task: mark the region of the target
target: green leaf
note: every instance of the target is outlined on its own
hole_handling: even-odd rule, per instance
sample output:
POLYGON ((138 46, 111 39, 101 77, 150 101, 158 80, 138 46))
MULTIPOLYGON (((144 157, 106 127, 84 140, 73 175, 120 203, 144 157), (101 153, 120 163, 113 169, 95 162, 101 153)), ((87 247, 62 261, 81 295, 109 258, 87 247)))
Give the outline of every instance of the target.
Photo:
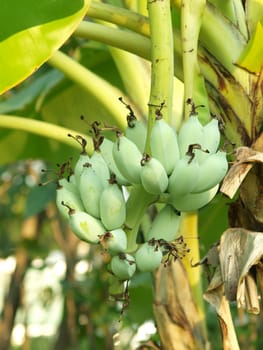
POLYGON ((199 229, 198 229, 202 246, 205 252, 209 249, 210 246, 218 241, 223 232, 227 229, 228 225, 228 209, 230 201, 227 197, 224 197, 220 192, 210 203, 199 211, 199 229))
POLYGON ((55 200, 55 191, 56 187, 54 183, 52 185, 52 183, 47 186, 34 186, 29 193, 27 197, 25 209, 25 218, 39 214, 39 213, 45 209, 48 203, 55 200))
POLYGON ((31 74, 50 58, 55 51, 68 39, 84 16, 88 9, 91 0, 76 0, 72 1, 62 0, 43 0, 39 1, 31 0, 1 0, 0 23, 1 23, 0 40, 0 68, 1 72, 0 77, 0 94, 22 81, 31 74))
POLYGON ((258 22, 256 29, 253 35, 249 41, 246 47, 242 53, 237 63, 242 67, 249 71, 249 72, 258 73, 260 70, 263 64, 263 40, 262 42, 263 34, 263 27, 261 23, 262 22, 258 22))
MULTIPOLYGON (((40 70, 17 88, 12 91, 12 96, 0 103, 0 147, 6 151, 0 154, 0 165, 20 159, 36 159, 51 160, 55 163, 64 161, 72 156, 74 159, 79 155, 80 147, 75 141, 67 137, 68 132, 75 134, 83 133, 87 134, 91 123, 95 120, 99 120, 111 125, 116 123, 110 119, 109 112, 81 87, 64 78, 60 79, 62 75, 58 70, 50 70, 44 65, 40 70), (1 113, 11 113, 14 117, 7 121, 8 115, 1 115, 1 113), (66 129, 57 130, 52 133, 53 126, 66 129), (85 116, 86 123, 80 119, 81 114, 85 116), (38 124, 33 128, 35 120, 38 124), (41 124, 44 122, 49 124, 41 124), (58 139, 59 133, 61 137, 58 139)), ((79 50, 81 62, 85 64, 101 77, 113 85, 113 89, 117 87, 123 90, 123 86, 115 66, 107 50, 97 47, 89 48, 83 48, 79 50)), ((127 112, 124 108, 123 120, 124 125, 127 112)), ((121 104, 116 98, 112 103, 121 104)), ((125 92, 121 92, 120 96, 124 96, 125 92)), ((89 150, 91 150, 91 142, 89 142, 89 150)))
POLYGON ((0 113, 3 114, 9 113, 14 111, 23 110, 28 107, 32 107, 31 104, 40 96, 42 100, 44 95, 54 86, 62 79, 63 75, 58 71, 53 69, 42 75, 26 86, 20 89, 9 98, 0 103, 0 113))

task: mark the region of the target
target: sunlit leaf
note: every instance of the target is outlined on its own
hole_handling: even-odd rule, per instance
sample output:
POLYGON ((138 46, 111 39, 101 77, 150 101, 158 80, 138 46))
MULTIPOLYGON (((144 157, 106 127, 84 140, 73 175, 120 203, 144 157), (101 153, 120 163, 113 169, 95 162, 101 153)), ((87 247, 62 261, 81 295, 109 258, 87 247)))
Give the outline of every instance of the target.
POLYGON ((86 13, 91 0, 76 0, 72 1, 60 0, 55 1, 51 0, 43 0, 39 1, 29 0, 23 0, 19 1, 13 0, 2 0, 1 4, 0 19, 1 24, 0 37, 0 94, 19 83, 41 66, 44 62, 48 60, 54 51, 56 50, 65 42, 75 29, 86 13))
POLYGON ((258 22, 256 29, 248 44, 242 54, 237 63, 242 67, 249 71, 249 72, 258 73, 260 70, 263 64, 263 43, 262 39, 263 35, 263 28, 262 23, 258 22))

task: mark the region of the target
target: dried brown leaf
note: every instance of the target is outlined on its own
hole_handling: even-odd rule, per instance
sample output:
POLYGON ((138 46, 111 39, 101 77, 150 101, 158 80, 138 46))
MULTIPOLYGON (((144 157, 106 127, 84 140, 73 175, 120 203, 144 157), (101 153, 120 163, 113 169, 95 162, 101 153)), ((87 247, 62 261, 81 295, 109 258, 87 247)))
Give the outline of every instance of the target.
POLYGON ((162 343, 162 349, 173 350, 202 350, 206 348, 207 344, 206 336, 200 318, 198 307, 194 300, 186 271, 180 259, 177 260, 177 261, 164 267, 163 265, 155 272, 155 283, 154 285, 155 293, 154 312, 158 330, 162 343))
POLYGON ((223 350, 240 350, 236 335, 234 326, 230 310, 229 303, 225 296, 224 291, 224 287, 220 270, 219 266, 216 270, 214 275, 204 295, 204 299, 212 305, 215 309, 217 313, 220 324, 222 335, 223 350))
POLYGON ((228 172, 223 181, 220 191, 230 198, 234 198, 233 197, 239 188, 244 179, 255 163, 263 163, 263 153, 248 147, 239 147, 236 151, 236 160, 231 167, 228 172))
POLYGON ((237 300, 237 307, 246 306, 249 312, 257 313, 259 311, 258 296, 255 288, 256 286, 255 277, 252 278, 252 267, 256 266, 260 261, 263 255, 263 233, 246 230, 242 228, 230 228, 224 232, 221 238, 219 252, 222 279, 224 283, 226 298, 231 301, 237 300))

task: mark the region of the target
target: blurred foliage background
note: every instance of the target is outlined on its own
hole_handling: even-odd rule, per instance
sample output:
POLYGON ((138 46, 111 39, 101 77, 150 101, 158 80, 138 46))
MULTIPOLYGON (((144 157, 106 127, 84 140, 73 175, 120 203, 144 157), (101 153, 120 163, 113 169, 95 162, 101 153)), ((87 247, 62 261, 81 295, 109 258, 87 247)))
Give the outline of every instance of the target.
MULTIPOLYGON (((74 349, 106 350, 121 349, 157 349, 159 340, 154 324, 152 305, 153 301, 152 276, 148 273, 135 275, 129 286, 129 306, 123 310, 127 300, 112 298, 109 292, 109 276, 107 272, 107 258, 98 247, 92 247, 78 240, 58 213, 55 204, 55 184, 51 182, 42 187, 38 184, 53 178, 52 170, 56 169, 56 164, 66 162, 71 156, 75 162, 80 154, 80 149, 69 144, 18 129, 13 125, 10 129, 0 128, 0 270, 0 346, 1 350, 74 349)), ((72 130, 77 133, 88 133, 89 126, 79 118, 83 115, 88 124, 98 119, 108 124, 112 123, 112 117, 107 106, 101 104, 79 84, 74 82, 47 62, 20 84, 5 92, 0 99, 0 114, 33 119, 64 127, 66 132, 72 130)), ((130 92, 116 63, 110 47, 94 40, 87 40, 67 34, 69 37, 61 48, 62 51, 100 77, 116 90, 116 96, 130 96, 130 92)), ((209 248, 219 240, 220 236, 228 226, 228 206, 230 201, 219 194, 208 207, 201 209, 199 217, 199 236, 188 239, 199 239, 201 256, 205 255, 209 248)), ((258 335, 262 330, 262 315, 258 318, 237 312, 234 304, 233 309, 241 349, 262 349, 262 340, 258 335)), ((206 304, 208 332, 212 350, 221 350, 220 331, 215 311, 206 304)), ((177 81, 176 112, 179 116, 183 109, 181 82, 177 81)), ((145 118, 144 111, 147 106, 134 106, 139 118, 145 118)), ((124 127, 127 111, 123 110, 123 120, 117 119, 113 122, 119 127, 124 127)), ((145 71, 145 77, 150 78, 149 62, 141 58, 145 71)), ((129 1, 116 1, 107 2, 117 6, 129 6, 129 1)), ((174 12, 174 26, 178 26, 178 18, 174 12)), ((203 285, 207 287, 207 278, 203 273, 203 285)), ((109 104, 116 105, 119 101, 109 101, 109 104)), ((145 90, 146 97, 149 90, 149 83, 145 90)), ((26 11, 33 3, 28 1, 26 11)))

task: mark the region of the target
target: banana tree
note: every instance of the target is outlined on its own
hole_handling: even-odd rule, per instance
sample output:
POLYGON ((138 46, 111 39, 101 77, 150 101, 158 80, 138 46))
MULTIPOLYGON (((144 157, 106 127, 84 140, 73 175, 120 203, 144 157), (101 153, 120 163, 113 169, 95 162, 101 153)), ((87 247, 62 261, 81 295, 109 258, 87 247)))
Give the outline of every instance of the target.
MULTIPOLYGON (((29 1, 19 5, 20 11, 16 11, 16 26, 5 19, 9 17, 3 14, 6 30, 0 45, 2 56, 8 58, 2 61, 1 93, 13 87, 45 62, 55 70, 49 70, 46 80, 35 85, 39 91, 31 89, 32 100, 38 100, 34 111, 13 107, 12 100, 20 102, 19 107, 27 106, 18 92, 6 92, 1 105, 0 127, 9 131, 2 131, 2 147, 9 147, 17 138, 21 140, 19 148, 2 157, 2 163, 20 157, 41 157, 48 160, 47 149, 57 149, 57 159, 73 154, 66 145, 78 150, 81 142, 82 157, 88 156, 82 165, 89 162, 89 156, 99 151, 108 154, 116 133, 115 152, 115 174, 124 177, 129 195, 126 205, 126 217, 116 225, 109 222, 109 204, 116 195, 123 200, 118 187, 114 187, 100 206, 106 228, 110 231, 120 227, 124 230, 118 231, 120 243, 128 239, 125 255, 115 255, 111 265, 112 273, 118 276, 114 261, 125 262, 125 267, 121 268, 121 281, 130 278, 134 271, 134 252, 140 250, 145 240, 155 239, 141 255, 146 256, 151 248, 157 254, 161 251, 170 257, 153 272, 154 312, 162 349, 209 349, 204 308, 201 265, 215 270, 204 295, 206 300, 215 307, 221 328, 224 349, 239 349, 229 307, 230 300, 253 313, 259 313, 256 279, 262 289, 261 261, 262 253, 261 246, 262 222, 261 208, 262 142, 262 66, 263 60, 262 33, 263 1, 224 1, 157 0, 153 1, 132 1, 123 6, 114 6, 112 2, 80 1, 71 8, 63 7, 64 1, 57 2, 55 12, 50 9, 50 2, 46 1, 41 12, 29 1), (229 229, 222 233, 219 241, 204 258, 200 258, 198 231, 199 208, 209 203, 218 191, 217 182, 221 182, 222 176, 209 188, 209 195, 200 205, 186 206, 186 201, 193 203, 205 187, 192 194, 188 180, 188 192, 177 192, 175 209, 181 212, 180 221, 176 218, 172 227, 173 238, 163 241, 163 235, 149 233, 154 212, 160 214, 165 204, 171 204, 167 184, 158 193, 155 183, 148 184, 147 167, 150 163, 149 159, 159 159, 163 143, 167 142, 164 151, 168 158, 179 151, 168 143, 168 130, 163 138, 152 141, 160 120, 173 129, 172 143, 178 138, 179 146, 186 142, 187 165, 194 165, 189 173, 194 174, 197 159, 204 160, 209 153, 216 153, 218 144, 212 152, 202 138, 214 140, 218 138, 217 127, 204 134, 205 128, 216 120, 221 132, 221 149, 227 151, 230 168, 219 191, 232 199, 229 209, 229 229), (142 130, 139 139, 143 142, 137 160, 144 173, 139 180, 125 169, 132 166, 125 161, 134 158, 138 148, 126 152, 126 157, 118 154, 124 139, 122 133, 128 134, 138 121, 142 130), (119 80, 107 75, 107 66, 97 73, 93 67, 97 59, 105 63, 105 55, 114 62, 119 80), (83 123, 75 117, 82 114, 92 125, 92 137, 83 131, 83 123), (69 79, 63 93, 51 98, 63 76, 69 79), (191 119, 196 121, 188 140, 182 130, 191 119), (68 50, 65 41, 69 36, 78 43, 74 49, 68 50), (30 7, 40 16, 30 18, 21 15, 30 7), (37 140, 45 147, 29 147, 37 140), (193 137, 199 127, 202 131, 201 138, 193 137), (14 47, 19 48, 19 57, 14 55, 14 47), (23 111, 21 115, 10 115, 17 110, 23 111), (64 106, 57 107, 57 101, 63 101, 64 106), (47 91, 43 93, 43 87, 50 83, 47 91), (30 134, 21 137, 21 130, 30 134), (144 237, 138 241, 138 232, 144 237)), ((98 237, 88 238, 77 224, 76 213, 78 208, 66 203, 60 191, 58 204, 77 236, 91 243, 98 243, 98 237)), ((101 237, 100 241, 110 247, 109 236, 104 235, 104 228, 95 220, 92 227, 101 237)), ((216 168, 209 166, 201 176, 204 183, 209 182, 216 168)), ((177 175, 166 169, 157 186, 177 175)), ((88 165, 84 173, 92 175, 88 165)), ((6 5, 7 15, 11 12, 10 6, 6 5)), ((169 230, 167 221, 164 232, 169 230)), ((80 212, 84 210, 80 202, 80 212)), ((30 83, 24 87, 30 89, 30 83)), ((123 286, 122 281, 117 290, 123 286)))

